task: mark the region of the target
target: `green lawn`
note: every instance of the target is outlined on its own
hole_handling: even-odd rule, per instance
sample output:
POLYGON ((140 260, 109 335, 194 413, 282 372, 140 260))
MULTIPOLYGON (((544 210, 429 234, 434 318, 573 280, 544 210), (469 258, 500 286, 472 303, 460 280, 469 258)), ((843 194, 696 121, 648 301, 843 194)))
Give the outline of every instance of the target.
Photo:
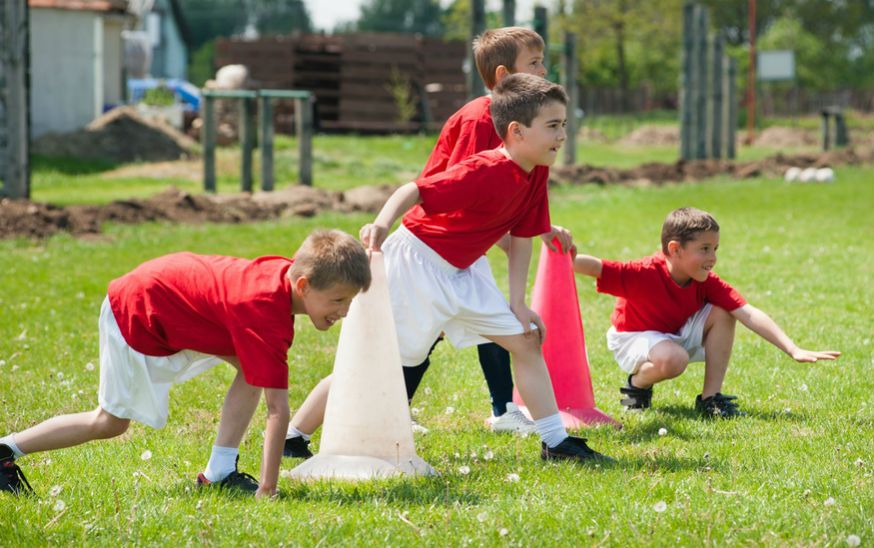
MULTIPOLYGON (((231 367, 221 366, 173 390, 169 425, 158 432, 135 424, 123 438, 21 459, 20 463, 40 496, 33 498, 0 497, 0 546, 95 544, 170 545, 214 544, 377 545, 702 545, 725 544, 845 546, 849 534, 859 536, 864 547, 874 542, 874 351, 870 340, 874 305, 873 168, 837 168, 837 182, 830 185, 789 185, 780 180, 715 181, 644 189, 593 186, 554 189, 551 202, 554 222, 573 229, 581 252, 627 260, 655 250, 661 221, 670 209, 689 204, 712 211, 722 226, 719 272, 807 348, 843 350, 841 361, 799 365, 741 327, 725 387, 750 415, 735 421, 701 421, 690 409, 702 382, 702 367, 693 365, 683 377, 657 387, 653 411, 640 415, 621 414, 617 387, 625 380, 603 345, 613 299, 595 293, 591 280, 579 280, 579 292, 598 407, 625 423, 623 429, 596 428, 584 432, 595 448, 618 459, 615 467, 597 468, 540 462, 537 440, 489 434, 481 425, 489 410, 487 393, 474 352, 441 345, 414 404, 430 433, 416 438, 419 454, 439 471, 440 477, 348 485, 343 483, 297 484, 283 477, 279 501, 263 502, 195 490, 194 478, 207 461, 231 367)), ((178 250, 251 256, 291 252, 312 228, 331 225, 354 233, 369 216, 329 216, 245 225, 109 225, 102 237, 78 240, 64 235, 40 242, 1 241, 0 251, 0 435, 57 414, 94 408, 98 382, 97 313, 108 282, 148 258, 178 250)), ((338 330, 319 333, 301 318, 290 358, 291 405, 297 407, 310 387, 330 370, 338 330)), ((257 475, 264 415, 261 409, 242 449, 241 468, 257 475)), ((498 252, 492 262, 500 285, 506 286, 506 267, 498 252)), ((410 138, 412 148, 428 149, 424 140, 410 138)))

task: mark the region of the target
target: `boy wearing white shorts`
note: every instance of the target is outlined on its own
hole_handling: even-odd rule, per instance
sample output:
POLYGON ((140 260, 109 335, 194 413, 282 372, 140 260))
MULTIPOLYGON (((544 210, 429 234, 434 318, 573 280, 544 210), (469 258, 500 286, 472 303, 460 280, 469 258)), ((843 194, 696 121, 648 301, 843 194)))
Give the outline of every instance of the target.
POLYGON ((836 359, 841 353, 833 351, 818 352, 799 348, 767 314, 747 303, 737 291, 713 272, 719 241, 719 225, 709 213, 693 208, 681 208, 669 213, 662 227, 662 251, 643 259, 622 263, 580 254, 575 257, 574 268, 577 273, 597 278, 597 291, 618 296, 607 335, 607 343, 621 369, 628 374, 627 383, 619 391, 626 396, 620 402, 629 410, 642 410, 650 407, 654 384, 678 376, 684 372, 689 362, 703 361, 705 365, 703 390, 696 398, 694 408, 706 416, 729 417, 741 415, 734 397, 720 393, 733 347, 736 319, 799 362, 836 359))
POLYGON ((276 494, 282 450, 289 418, 287 354, 294 337, 294 315, 307 314, 317 329, 324 331, 346 314, 353 296, 370 285, 369 259, 361 243, 341 231, 316 231, 305 240, 294 258, 262 257, 252 260, 229 257, 177 253, 153 259, 110 283, 99 319, 100 359, 99 405, 94 411, 57 416, 25 430, 0 438, 0 490, 17 494, 31 489, 15 460, 30 453, 63 448, 123 434, 132 419, 157 429, 167 422, 170 388, 224 361, 238 370, 225 399, 216 440, 207 468, 197 477, 197 485, 242 490, 262 497, 276 494), (239 447, 263 392, 267 408, 260 482, 236 469, 239 447))
MULTIPOLYGON (((547 190, 548 170, 566 136, 565 129, 567 96, 561 87, 529 74, 518 73, 505 77, 495 88, 490 109, 496 129, 505 147, 479 152, 437 174, 403 185, 389 198, 374 222, 361 228, 360 237, 369 250, 384 250, 390 296, 403 365, 419 365, 442 330, 456 347, 473 346, 489 339, 510 352, 518 390, 528 407, 541 440, 541 458, 591 462, 609 459, 588 447, 585 439, 569 437, 563 425, 540 348, 545 334, 542 319, 525 304, 525 291, 532 248, 531 238, 550 231, 547 190), (488 269, 484 254, 505 234, 510 233, 509 266, 510 303, 503 297, 488 269), (385 240, 393 223, 403 215, 402 226, 385 240)), ((313 432, 323 416, 323 405, 315 405, 328 383, 326 379, 312 392, 293 420, 313 432)))

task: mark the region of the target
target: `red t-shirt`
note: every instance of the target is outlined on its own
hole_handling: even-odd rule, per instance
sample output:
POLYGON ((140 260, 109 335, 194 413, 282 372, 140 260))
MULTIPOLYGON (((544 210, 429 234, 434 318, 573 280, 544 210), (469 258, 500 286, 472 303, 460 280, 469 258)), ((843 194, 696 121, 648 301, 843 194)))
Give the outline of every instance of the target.
POLYGON ((219 356, 235 356, 239 359, 246 382, 253 386, 282 389, 288 386, 287 354, 294 336, 291 294, 291 283, 286 274, 294 261, 281 257, 262 257, 252 260, 222 256, 207 256, 184 252, 167 255, 148 261, 109 284, 108 294, 111 307, 121 332, 128 344, 137 351, 150 356, 167 356, 186 349, 219 356))
POLYGON ((616 330, 622 332, 632 332, 652 330, 664 333, 678 333, 687 320, 707 303, 711 303, 730 312, 746 304, 745 299, 732 287, 711 271, 704 283, 693 280, 682 288, 671 277, 663 254, 659 252, 654 255, 630 262, 603 261, 602 275, 597 279, 597 291, 618 297, 611 320, 616 330))
POLYGON ((424 178, 446 170, 450 166, 456 164, 472 155, 485 150, 490 150, 501 146, 502 142, 495 129, 490 111, 491 98, 487 96, 481 96, 467 103, 447 120, 443 127, 433 150, 419 178, 424 178))
POLYGON ((545 166, 536 166, 530 174, 498 150, 487 150, 474 155, 438 174, 416 181, 422 203, 410 209, 403 217, 404 226, 451 264, 460 269, 468 268, 506 233, 519 237, 533 237, 550 231, 547 188, 549 168, 545 166))

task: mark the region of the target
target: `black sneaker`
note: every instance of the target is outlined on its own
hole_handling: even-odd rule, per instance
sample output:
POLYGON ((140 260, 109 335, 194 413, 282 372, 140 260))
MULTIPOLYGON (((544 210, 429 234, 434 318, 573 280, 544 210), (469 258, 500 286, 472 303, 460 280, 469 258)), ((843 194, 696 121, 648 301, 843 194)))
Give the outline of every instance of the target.
POLYGON ((285 440, 283 452, 284 457, 309 459, 314 454, 308 449, 309 441, 305 439, 301 436, 294 436, 285 440))
POLYGON ((549 448, 545 443, 541 442, 541 458, 545 460, 569 460, 598 463, 599 462, 605 463, 614 462, 614 459, 597 452, 587 446, 585 438, 580 438, 569 436, 554 448, 549 448))
POLYGON ((230 489, 246 493, 254 494, 258 489, 259 485, 257 480, 252 476, 246 473, 239 472, 237 468, 238 456, 235 465, 235 470, 223 479, 217 482, 211 482, 205 477, 203 473, 199 473, 197 479, 197 485, 200 487, 216 487, 220 489, 230 489))
POLYGON ((644 410, 650 408, 653 391, 652 387, 644 389, 633 386, 631 382, 632 375, 629 375, 626 386, 620 388, 620 392, 627 396, 619 401, 628 410, 644 410))
POLYGON ((734 401, 738 397, 719 393, 716 394, 703 400, 700 394, 696 396, 695 409, 707 417, 728 418, 737 417, 747 415, 739 410, 738 406, 734 401))
POLYGON ((0 491, 6 491, 18 496, 23 492, 26 494, 32 494, 33 490, 20 468, 14 461, 14 454, 11 448, 4 444, 0 444, 0 491))

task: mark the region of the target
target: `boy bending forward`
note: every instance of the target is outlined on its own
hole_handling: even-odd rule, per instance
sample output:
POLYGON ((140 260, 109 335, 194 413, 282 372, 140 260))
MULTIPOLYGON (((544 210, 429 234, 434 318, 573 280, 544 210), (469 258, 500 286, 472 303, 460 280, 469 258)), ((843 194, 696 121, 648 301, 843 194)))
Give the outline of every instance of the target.
POLYGON ((0 438, 0 489, 16 494, 30 487, 14 460, 26 454, 78 445, 92 440, 117 437, 126 431, 131 419, 161 429, 168 419, 168 398, 171 385, 185 381, 225 360, 238 370, 224 402, 217 436, 207 468, 198 477, 198 485, 234 488, 267 497, 276 493, 282 450, 289 419, 287 353, 294 337, 294 315, 307 314, 316 328, 324 331, 345 315, 354 296, 370 284, 369 260, 363 246, 352 237, 339 231, 318 231, 307 237, 293 260, 281 257, 262 257, 252 260, 229 257, 176 253, 148 261, 110 284, 99 318, 100 362, 99 406, 93 411, 54 417, 20 432, 0 438), (236 462, 240 444, 264 391, 267 409, 260 482, 237 470, 236 462))

